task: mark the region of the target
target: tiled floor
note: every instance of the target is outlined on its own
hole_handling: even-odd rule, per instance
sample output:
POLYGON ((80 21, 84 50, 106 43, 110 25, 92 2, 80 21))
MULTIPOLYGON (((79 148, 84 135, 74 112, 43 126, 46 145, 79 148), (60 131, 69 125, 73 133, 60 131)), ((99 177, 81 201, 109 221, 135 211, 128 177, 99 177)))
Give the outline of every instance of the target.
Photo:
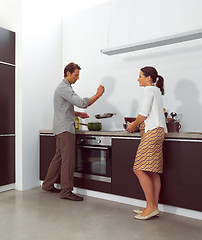
POLYGON ((146 221, 134 220, 132 209, 135 207, 133 206, 85 196, 83 202, 74 202, 60 199, 58 194, 42 192, 39 187, 34 189, 22 192, 14 190, 0 193, 0 214, 1 218, 0 225, 0 239, 3 240, 106 240, 131 240, 135 239, 160 240, 183 240, 202 239, 202 221, 166 213, 160 213, 160 217, 156 217, 146 221))

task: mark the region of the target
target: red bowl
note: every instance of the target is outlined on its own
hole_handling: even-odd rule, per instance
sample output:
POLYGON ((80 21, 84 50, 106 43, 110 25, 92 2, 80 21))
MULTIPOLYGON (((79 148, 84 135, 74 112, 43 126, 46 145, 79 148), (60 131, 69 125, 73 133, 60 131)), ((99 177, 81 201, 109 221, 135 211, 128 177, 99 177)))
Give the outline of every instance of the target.
POLYGON ((136 118, 132 117, 124 117, 125 123, 130 122, 132 122, 136 120, 136 118))

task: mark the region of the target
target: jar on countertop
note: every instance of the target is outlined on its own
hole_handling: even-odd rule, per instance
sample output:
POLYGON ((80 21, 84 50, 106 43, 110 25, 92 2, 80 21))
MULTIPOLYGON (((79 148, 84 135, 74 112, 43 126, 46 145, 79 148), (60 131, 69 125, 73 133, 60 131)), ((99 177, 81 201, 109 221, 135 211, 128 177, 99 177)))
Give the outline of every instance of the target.
POLYGON ((78 130, 79 128, 79 117, 77 115, 75 118, 75 129, 78 130))

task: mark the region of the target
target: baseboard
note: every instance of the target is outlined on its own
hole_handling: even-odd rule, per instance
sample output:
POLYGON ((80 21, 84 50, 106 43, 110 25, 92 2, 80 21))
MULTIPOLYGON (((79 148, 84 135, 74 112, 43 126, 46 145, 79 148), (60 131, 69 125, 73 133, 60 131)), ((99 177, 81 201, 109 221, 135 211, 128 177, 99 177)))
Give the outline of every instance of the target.
POLYGON ((0 192, 2 192, 15 189, 15 184, 10 184, 6 185, 0 186, 0 192))
MULTIPOLYGON (((125 197, 120 196, 111 194, 103 193, 95 191, 78 188, 74 188, 74 192, 80 194, 97 198, 113 201, 126 204, 132 205, 140 207, 145 207, 146 203, 145 201, 131 198, 125 197)), ((163 204, 159 204, 159 210, 162 212, 164 212, 178 215, 195 219, 202 220, 202 212, 192 210, 176 207, 163 204)))

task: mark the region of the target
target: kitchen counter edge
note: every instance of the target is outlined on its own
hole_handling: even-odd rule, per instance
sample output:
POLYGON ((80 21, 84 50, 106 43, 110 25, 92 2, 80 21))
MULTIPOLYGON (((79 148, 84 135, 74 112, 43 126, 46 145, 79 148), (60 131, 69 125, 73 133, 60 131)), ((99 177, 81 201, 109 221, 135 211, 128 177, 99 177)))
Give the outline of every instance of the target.
MULTIPOLYGON (((76 134, 92 135, 103 136, 122 137, 136 137, 140 138, 140 134, 139 132, 133 133, 129 133, 125 131, 86 131, 78 130, 77 129, 76 134)), ((178 132, 175 132, 171 133, 166 133, 165 136, 166 139, 202 139, 202 133, 200 132, 182 132, 176 133, 178 132)), ((53 135, 53 131, 51 130, 41 130, 39 131, 40 135, 53 135)))

